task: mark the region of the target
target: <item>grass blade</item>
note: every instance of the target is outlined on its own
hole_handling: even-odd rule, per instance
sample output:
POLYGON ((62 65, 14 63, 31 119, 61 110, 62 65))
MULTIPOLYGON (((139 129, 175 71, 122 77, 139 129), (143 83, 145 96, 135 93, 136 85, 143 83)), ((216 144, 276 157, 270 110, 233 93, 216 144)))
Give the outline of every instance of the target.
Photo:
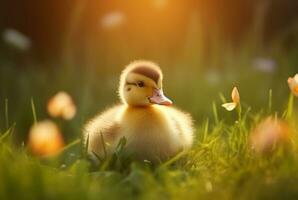
POLYGON ((0 136, 0 142, 4 140, 6 138, 11 134, 13 133, 16 123, 14 123, 5 133, 0 136))
POLYGON ((272 109, 272 89, 269 90, 268 101, 268 113, 271 113, 272 109))
POLYGON ((103 162, 103 160, 96 152, 92 151, 92 154, 97 158, 99 162, 103 162))
POLYGON ((103 147, 104 155, 104 159, 108 158, 107 157, 107 153, 105 144, 104 139, 102 132, 100 132, 102 145, 103 147))
POLYGON ((216 104, 217 103, 213 102, 212 105, 213 113, 215 122, 217 125, 219 121, 218 117, 218 114, 216 104))
POLYGON ((206 141, 209 129, 209 119, 207 119, 204 127, 203 139, 202 142, 204 143, 206 141))
POLYGON ((284 117, 287 121, 288 120, 292 118, 293 111, 294 101, 294 95, 291 93, 289 97, 288 103, 287 105, 287 109, 283 115, 283 119, 284 117))
POLYGON ((47 155, 40 157, 42 158, 46 158, 44 159, 49 158, 55 158, 57 157, 67 150, 76 145, 80 143, 81 141, 81 139, 77 139, 67 145, 54 155, 47 155))
POLYGON ((86 142, 84 147, 84 144, 82 144, 83 148, 82 147, 83 151, 83 157, 85 157, 86 158, 88 154, 89 142, 89 134, 87 134, 87 137, 86 142))
POLYGON ((6 129, 9 129, 9 122, 8 107, 8 100, 6 97, 5 102, 5 119, 6 129))
POLYGON ((188 151, 185 151, 185 150, 181 152, 174 156, 174 157, 167 161, 163 164, 161 165, 164 167, 166 167, 177 161, 188 153, 188 151))
POLYGON ((77 139, 67 145, 62 149, 61 150, 59 153, 59 154, 63 152, 76 145, 80 143, 81 141, 81 139, 77 139))
POLYGON ((37 117, 36 110, 33 98, 31 96, 31 107, 34 121, 34 123, 37 123, 37 117))
POLYGON ((227 101, 225 97, 222 93, 219 93, 219 96, 222 102, 222 103, 226 103, 227 101))

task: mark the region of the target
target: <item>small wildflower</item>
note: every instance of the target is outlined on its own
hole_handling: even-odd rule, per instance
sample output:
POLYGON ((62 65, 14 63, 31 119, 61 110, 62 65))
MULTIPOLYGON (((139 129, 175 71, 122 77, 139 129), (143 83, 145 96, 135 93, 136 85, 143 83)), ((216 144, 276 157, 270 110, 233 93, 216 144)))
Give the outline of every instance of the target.
POLYGON ((289 144, 291 135, 290 133, 290 129, 287 123, 279 119, 271 117, 267 117, 266 119, 259 123, 255 129, 252 132, 250 136, 250 142, 251 146, 256 152, 261 153, 272 152, 277 147, 282 145, 283 144, 289 144))
POLYGON ((287 82, 288 82, 289 87, 292 93, 297 97, 298 97, 298 74, 297 74, 293 77, 289 77, 287 82))
POLYGON ((223 106, 226 110, 231 111, 235 109, 240 103, 240 97, 237 87, 234 87, 232 91, 231 98, 232 96, 232 102, 222 104, 222 108, 223 106))
POLYGON ((61 117, 67 120, 69 120, 73 118, 75 116, 76 112, 76 107, 70 95, 69 95, 65 92, 59 92, 53 97, 49 100, 47 108, 49 114, 53 117, 61 117))
POLYGON ((33 154, 40 156, 47 156, 55 154, 60 151, 63 147, 64 145, 63 138, 59 129, 56 124, 51 121, 47 120, 45 121, 39 122, 33 125, 30 130, 28 144, 29 148, 33 154))

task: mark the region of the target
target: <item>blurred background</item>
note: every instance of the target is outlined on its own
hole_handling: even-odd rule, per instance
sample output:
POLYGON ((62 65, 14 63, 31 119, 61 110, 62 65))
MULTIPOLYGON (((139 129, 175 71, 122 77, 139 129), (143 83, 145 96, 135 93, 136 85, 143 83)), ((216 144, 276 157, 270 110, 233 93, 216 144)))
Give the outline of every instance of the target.
MULTIPOLYGON (((0 132, 4 131, 7 125, 16 122, 16 141, 21 142, 26 141, 28 129, 33 122, 30 100, 33 99, 39 121, 48 118, 46 107, 49 98, 59 91, 65 91, 72 95, 77 106, 78 112, 75 118, 67 124, 60 122, 67 141, 79 136, 83 125, 89 118, 108 106, 118 102, 117 91, 119 73, 129 62, 139 59, 147 59, 158 63, 163 68, 165 93, 174 100, 175 105, 188 111, 193 115, 198 126, 208 117, 212 118, 214 109, 220 113, 225 112, 220 106, 222 93, 229 102, 232 86, 238 86, 243 104, 255 111, 267 108, 270 88, 273 92, 273 109, 279 113, 283 110, 289 93, 286 81, 289 76, 293 76, 298 70, 298 1, 294 0, 160 0, 108 0, 73 0, 55 1, 45 0, 41 1, 35 0, 20 1, 16 0, 3 0, 0 8, 0 132), (212 106, 212 101, 216 106, 212 106)), ((234 117, 234 112, 229 116, 222 120, 227 120, 234 117)))

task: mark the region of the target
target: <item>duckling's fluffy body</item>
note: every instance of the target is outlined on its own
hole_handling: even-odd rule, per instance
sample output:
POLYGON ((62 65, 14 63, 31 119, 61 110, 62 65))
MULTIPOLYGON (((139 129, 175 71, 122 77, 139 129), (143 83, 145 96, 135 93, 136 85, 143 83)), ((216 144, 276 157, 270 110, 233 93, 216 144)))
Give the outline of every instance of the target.
MULTIPOLYGON (((193 129, 191 116, 171 106, 165 106, 164 100, 170 102, 167 98, 162 101, 158 101, 161 105, 152 102, 156 102, 154 98, 150 99, 150 96, 145 96, 154 92, 157 87, 161 90, 161 75, 159 81, 151 81, 138 73, 134 78, 129 77, 130 71, 138 66, 155 66, 150 68, 156 71, 156 65, 149 62, 137 62, 132 66, 127 67, 131 70, 124 70, 121 79, 119 91, 123 103, 108 109, 88 122, 84 129, 85 141, 89 141, 88 148, 88 153, 91 155, 103 156, 105 151, 103 145, 105 145, 106 152, 110 154, 114 151, 121 137, 125 137, 127 141, 125 148, 133 153, 135 157, 141 160, 145 159, 152 161, 165 160, 183 150, 191 147, 193 140, 193 129), (132 85, 129 83, 137 80, 145 81, 142 87, 132 85), (127 83, 126 77, 130 80, 127 83), (130 99, 128 104, 126 99, 130 99), (153 86, 153 90, 149 89, 153 86), (145 98, 141 98, 143 94, 145 98), (134 96, 129 98, 129 95, 134 96)), ((163 92, 158 98, 163 96, 163 92)), ((162 71, 157 72, 161 74, 162 71)))
POLYGON ((167 107, 159 105, 155 105, 148 107, 133 107, 126 105, 120 105, 112 107, 96 117, 88 123, 84 131, 89 134, 89 139, 88 152, 91 153, 93 152, 102 157, 104 152, 101 139, 101 132, 104 137, 104 140, 107 144, 107 150, 110 154, 116 146, 121 137, 125 137, 127 141, 126 149, 133 151, 137 158, 151 160, 165 160, 178 152, 191 146, 193 137, 192 122, 190 116, 172 107, 167 107))

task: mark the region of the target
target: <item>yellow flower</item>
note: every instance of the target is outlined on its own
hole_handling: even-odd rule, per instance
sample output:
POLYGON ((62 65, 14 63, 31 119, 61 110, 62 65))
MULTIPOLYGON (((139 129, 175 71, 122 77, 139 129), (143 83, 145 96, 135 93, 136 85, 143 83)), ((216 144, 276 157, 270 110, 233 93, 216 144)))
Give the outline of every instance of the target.
POLYGON ((297 74, 293 77, 289 77, 288 79, 288 83, 289 87, 294 95, 297 97, 298 97, 298 74, 297 74))
POLYGON ((253 149, 254 150, 259 153, 266 153, 271 152, 277 148, 279 146, 290 143, 291 136, 290 129, 287 123, 279 119, 271 117, 267 117, 266 119, 259 123, 255 129, 254 129, 250 135, 250 144, 253 149))
POLYGON ((240 97, 237 87, 234 87, 232 91, 231 98, 232 96, 232 102, 222 104, 222 108, 223 106, 226 110, 231 111, 235 109, 240 103, 240 97))
POLYGON ((70 95, 63 91, 56 94, 56 95, 49 100, 47 108, 49 114, 53 117, 61 117, 67 120, 69 120, 73 118, 75 116, 76 112, 76 107, 70 95))
POLYGON ((51 121, 47 120, 45 121, 39 122, 33 125, 30 130, 29 133, 28 146, 32 153, 39 156, 47 156, 55 154, 61 150, 63 148, 64 144, 63 138, 59 129, 56 124, 51 121))

